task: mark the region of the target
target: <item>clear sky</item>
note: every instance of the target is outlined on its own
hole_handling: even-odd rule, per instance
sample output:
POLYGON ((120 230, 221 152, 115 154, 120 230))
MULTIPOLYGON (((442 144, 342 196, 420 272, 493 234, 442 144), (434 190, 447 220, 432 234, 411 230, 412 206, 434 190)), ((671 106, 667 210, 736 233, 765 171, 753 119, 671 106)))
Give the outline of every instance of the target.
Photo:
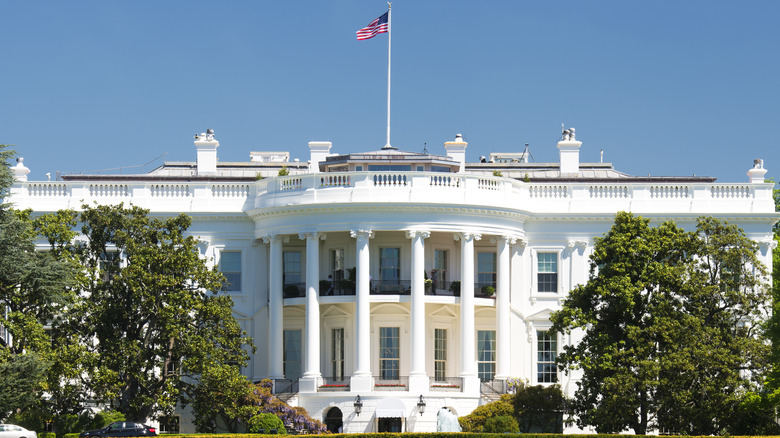
MULTIPOLYGON (((664 176, 713 176, 724 182, 746 182, 753 158, 764 158, 769 177, 780 175, 780 1, 549 1, 398 0, 393 3, 391 144, 403 150, 444 154, 443 144, 460 132, 469 143, 467 158, 471 162, 491 152, 521 152, 526 142, 537 162, 557 161, 561 123, 577 129, 577 139, 582 141, 581 161, 597 162, 602 148, 605 161, 630 174, 664 176)), ((375 150, 386 144, 387 33, 358 43, 355 32, 388 9, 380 0, 260 1, 0 1, 0 143, 13 144, 36 180, 45 179, 45 172, 83 172, 146 164, 164 153, 166 161, 195 161, 194 134, 213 127, 220 142, 219 161, 247 161, 251 150, 284 150, 306 162, 309 140, 332 140, 335 153, 375 150)), ((139 173, 161 163, 160 159, 144 167, 124 169, 122 173, 139 173)))

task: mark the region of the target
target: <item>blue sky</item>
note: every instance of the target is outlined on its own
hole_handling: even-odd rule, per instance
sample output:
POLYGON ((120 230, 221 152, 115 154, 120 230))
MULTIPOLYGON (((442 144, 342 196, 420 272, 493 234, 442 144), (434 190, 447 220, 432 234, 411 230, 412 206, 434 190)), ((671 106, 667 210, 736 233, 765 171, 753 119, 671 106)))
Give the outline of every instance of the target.
MULTIPOLYGON (((755 158, 764 158, 769 177, 780 174, 780 105, 780 2, 774 1, 440 1, 398 0, 393 3, 392 144, 403 150, 444 153, 443 144, 460 132, 469 143, 467 160, 494 152, 521 151, 526 142, 537 162, 556 161, 561 123, 576 128, 583 161, 599 161, 599 150, 617 169, 634 175, 713 176, 724 182, 747 182, 745 174, 755 158)), ((32 171, 31 180, 45 179, 44 173, 90 171, 145 164, 164 153, 167 161, 195 161, 193 134, 213 127, 220 144, 220 161, 246 161, 251 150, 287 150, 305 162, 309 140, 332 140, 336 154, 378 149, 385 144, 386 108, 387 34, 358 43, 354 33, 386 10, 386 2, 373 0, 209 2, 189 1, 2 1, 0 13, 0 143, 12 144, 32 171)), ((160 161, 122 171, 129 174, 149 170, 160 161)))

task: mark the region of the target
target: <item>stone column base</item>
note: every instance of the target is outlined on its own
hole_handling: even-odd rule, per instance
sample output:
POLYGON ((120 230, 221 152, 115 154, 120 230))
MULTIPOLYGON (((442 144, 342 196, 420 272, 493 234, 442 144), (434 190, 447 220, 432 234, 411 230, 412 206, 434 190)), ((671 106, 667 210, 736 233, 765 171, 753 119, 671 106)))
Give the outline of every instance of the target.
POLYGON ((429 382, 430 380, 428 376, 423 374, 424 375, 409 375, 409 392, 412 394, 427 394, 429 391, 429 382))
POLYGON ((320 384, 320 380, 321 380, 319 376, 305 376, 305 375, 299 378, 299 392, 317 392, 320 384))

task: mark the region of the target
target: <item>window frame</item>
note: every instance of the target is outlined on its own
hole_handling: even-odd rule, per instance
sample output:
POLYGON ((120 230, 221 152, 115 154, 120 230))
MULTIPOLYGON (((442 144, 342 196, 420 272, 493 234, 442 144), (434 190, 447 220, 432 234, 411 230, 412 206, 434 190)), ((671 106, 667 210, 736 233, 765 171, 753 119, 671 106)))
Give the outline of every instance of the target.
POLYGON ((243 251, 239 249, 229 249, 221 248, 219 251, 219 260, 218 267, 219 271, 225 277, 225 281, 222 286, 221 291, 233 293, 241 292, 243 287, 243 251), (224 270, 223 264, 226 254, 238 254, 238 271, 228 271, 224 270), (227 280, 230 278, 226 274, 238 274, 238 287, 234 289, 232 288, 228 289, 227 286, 235 286, 227 280))
POLYGON ((532 250, 531 266, 532 272, 531 278, 532 282, 531 289, 531 296, 532 300, 540 298, 558 298, 564 294, 562 265, 562 259, 563 247, 539 247, 532 250), (556 254, 557 277, 555 282, 556 292, 539 292, 539 254, 549 254, 556 254))
POLYGON ((554 342, 555 346, 554 350, 550 350, 554 355, 552 361, 540 361, 540 354, 549 350, 541 350, 540 352, 539 345, 540 342, 539 335, 541 333, 551 334, 550 326, 541 326, 539 327, 534 327, 533 338, 533 348, 534 366, 533 377, 534 383, 542 385, 551 385, 560 383, 559 371, 556 362, 557 358, 560 353, 561 342, 558 333, 552 333, 554 339, 544 342, 554 342), (546 371, 540 371, 540 364, 552 364, 554 371, 554 381, 547 381, 538 377, 543 374, 553 374, 546 371))
POLYGON ((487 381, 495 379, 497 357, 496 344, 496 336, 497 334, 495 329, 489 329, 485 330, 477 329, 476 338, 476 344, 477 374, 481 381, 487 381), (481 342, 480 333, 486 333, 492 333, 492 338, 490 341, 492 344, 492 350, 485 350, 491 353, 492 360, 481 360, 480 353, 481 342), (492 364, 492 369, 489 373, 490 375, 490 379, 486 379, 482 377, 483 372, 480 369, 482 365, 487 365, 492 364))

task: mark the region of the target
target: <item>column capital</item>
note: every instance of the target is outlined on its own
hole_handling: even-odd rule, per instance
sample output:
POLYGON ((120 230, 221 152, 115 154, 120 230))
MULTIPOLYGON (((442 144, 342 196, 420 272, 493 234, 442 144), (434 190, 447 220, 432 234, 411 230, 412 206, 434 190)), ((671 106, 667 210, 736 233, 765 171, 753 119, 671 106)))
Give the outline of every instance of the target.
POLYGON ((429 238, 431 234, 430 231, 424 230, 407 230, 406 233, 406 238, 411 239, 413 239, 418 236, 423 238, 424 239, 429 238))
POLYGON ((277 235, 267 235, 262 237, 263 242, 267 244, 269 244, 273 242, 280 243, 288 243, 289 241, 289 236, 280 234, 275 234, 277 235))
POLYGON ((326 240, 326 233, 320 232, 302 232, 298 234, 300 240, 314 239, 312 240, 326 240))
POLYGON ((518 241, 522 241, 522 239, 516 236, 512 235, 501 235, 497 236, 493 236, 490 238, 490 242, 494 244, 498 244, 502 240, 506 242, 507 244, 512 245, 516 244, 518 241))
POLYGON ((765 251, 770 248, 773 250, 777 248, 778 244, 778 242, 774 240, 763 240, 758 242, 756 243, 758 243, 761 250, 765 251))
POLYGON ((569 240, 567 243, 567 248, 572 249, 579 248, 584 249, 588 246, 588 241, 586 240, 569 240))
POLYGON ((466 242, 467 242, 471 240, 481 240, 481 234, 473 232, 461 232, 457 233, 453 233, 455 234, 453 236, 455 241, 462 240, 466 242))
POLYGON ((374 234, 373 230, 367 229, 358 229, 356 230, 350 230, 350 237, 355 238, 361 237, 374 238, 374 234))

